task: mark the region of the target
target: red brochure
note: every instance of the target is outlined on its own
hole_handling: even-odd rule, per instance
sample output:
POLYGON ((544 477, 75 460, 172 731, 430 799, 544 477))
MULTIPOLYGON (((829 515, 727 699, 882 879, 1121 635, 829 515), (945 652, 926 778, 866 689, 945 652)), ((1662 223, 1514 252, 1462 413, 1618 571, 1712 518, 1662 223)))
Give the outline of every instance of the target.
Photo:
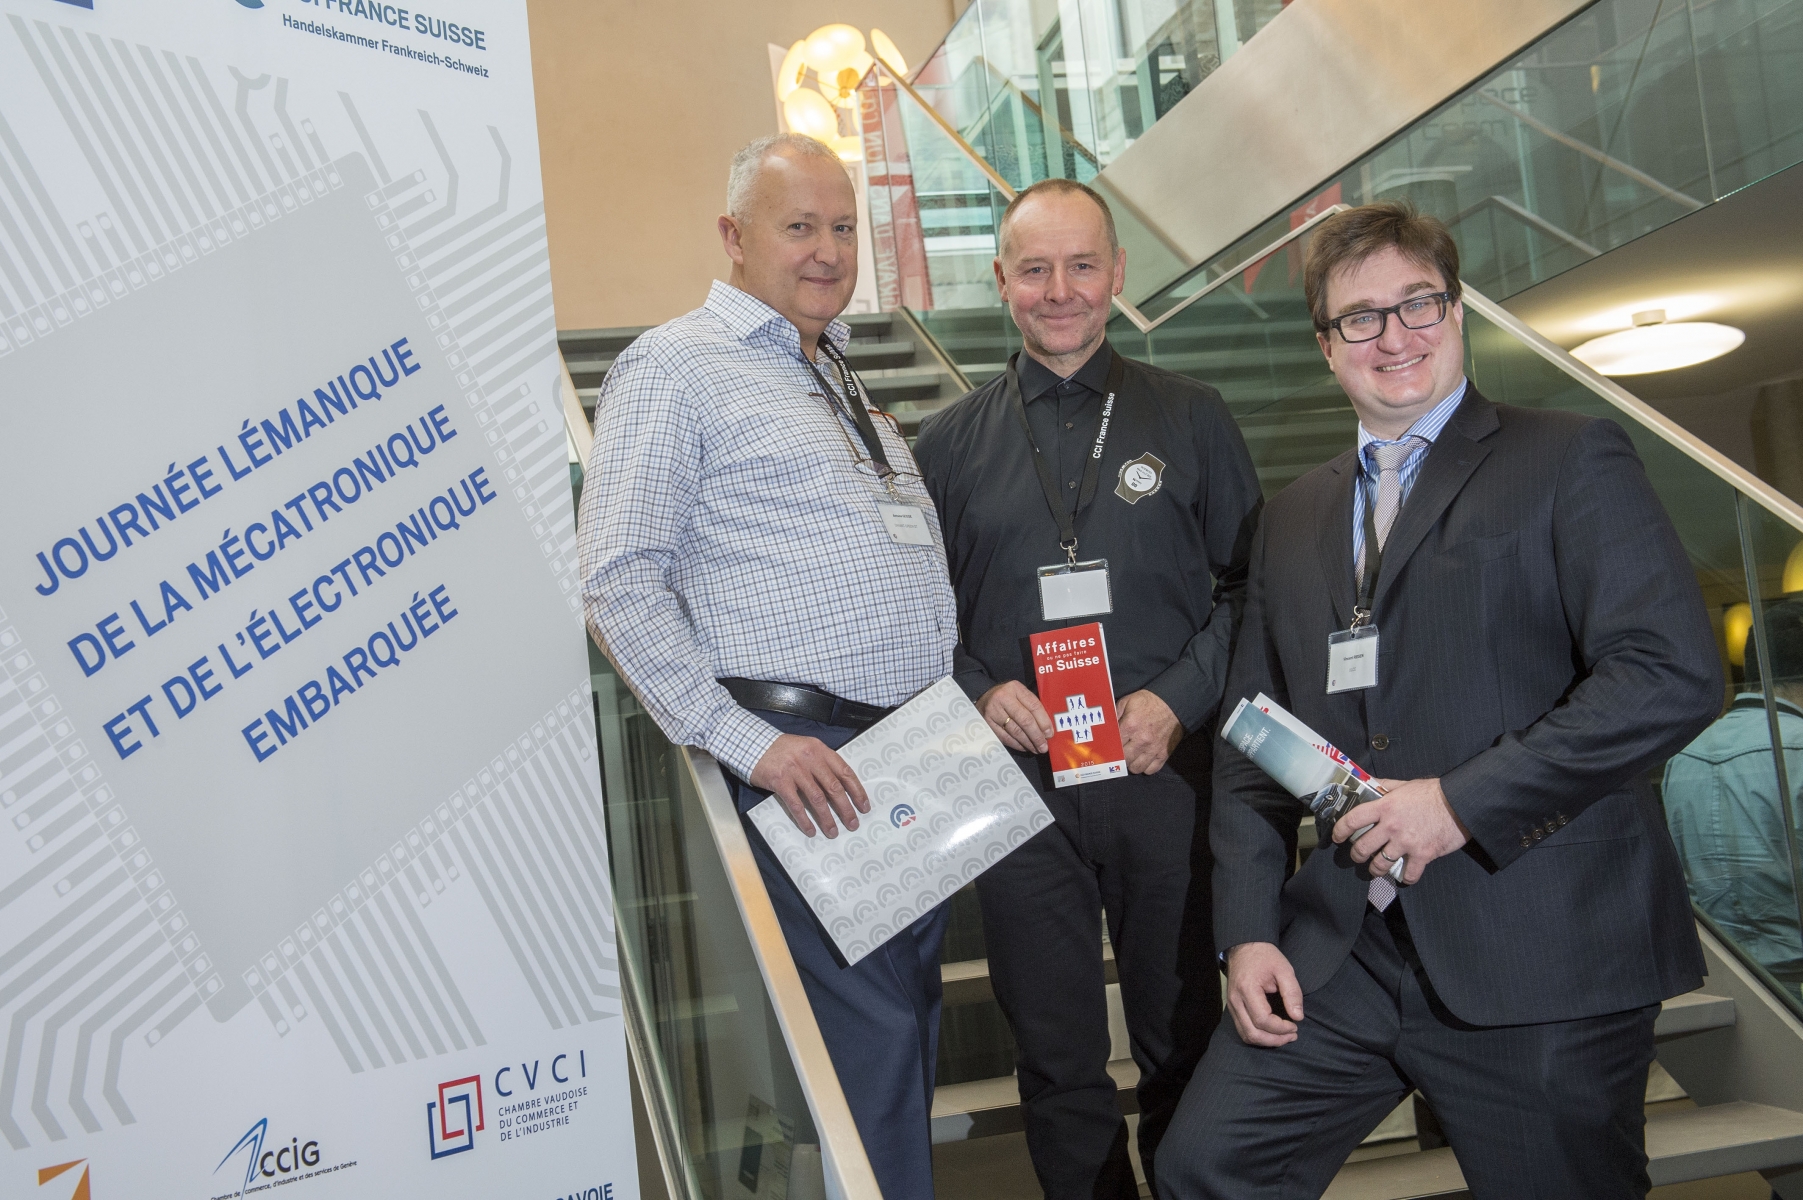
POLYGON ((1112 690, 1103 629, 1099 623, 1089 623, 1032 635, 1030 639, 1039 697, 1057 728, 1048 745, 1055 788, 1126 776, 1127 772, 1112 690))

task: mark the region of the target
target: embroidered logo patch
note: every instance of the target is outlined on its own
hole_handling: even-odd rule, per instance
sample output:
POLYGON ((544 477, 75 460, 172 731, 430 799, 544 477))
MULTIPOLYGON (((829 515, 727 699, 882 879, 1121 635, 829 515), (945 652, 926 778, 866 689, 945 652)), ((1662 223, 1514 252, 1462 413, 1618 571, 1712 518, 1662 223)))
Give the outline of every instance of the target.
POLYGON ((1119 497, 1131 504, 1156 493, 1162 486, 1162 480, 1165 464, 1153 454, 1147 453, 1122 465, 1115 491, 1119 497))

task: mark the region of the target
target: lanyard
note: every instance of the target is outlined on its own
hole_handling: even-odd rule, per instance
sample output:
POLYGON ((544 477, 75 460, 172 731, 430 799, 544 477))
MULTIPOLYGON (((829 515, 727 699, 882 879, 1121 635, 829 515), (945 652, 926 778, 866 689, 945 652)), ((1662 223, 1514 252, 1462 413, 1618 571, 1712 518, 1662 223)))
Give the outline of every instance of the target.
POLYGON ((843 400, 813 360, 804 359, 834 407, 844 413, 855 425, 877 470, 877 474, 893 489, 892 477, 895 473, 865 405, 863 391, 836 346, 823 336, 817 346, 831 358, 839 374, 849 398, 843 400))
POLYGON ((1015 358, 1010 359, 1006 374, 1006 385, 1009 401, 1034 453, 1034 462, 1046 500, 1059 527, 1061 549, 1065 550, 1072 567, 1076 564, 1077 539, 1074 522, 1094 499, 1100 464, 1116 397, 1124 377, 1124 359, 1111 349, 1111 364, 1105 387, 1105 399, 1098 433, 1084 470, 1075 513, 1070 512, 1060 499, 1055 478, 1049 465, 1034 439, 1020 391, 1015 358))
MULTIPOLYGON (((1364 534, 1365 569, 1354 611, 1354 617, 1351 628, 1356 629, 1371 623, 1375 587, 1382 560, 1382 550, 1379 544, 1373 510, 1375 506, 1375 486, 1365 498, 1363 518, 1364 534)), ((1356 486, 1365 487, 1362 467, 1356 486)))

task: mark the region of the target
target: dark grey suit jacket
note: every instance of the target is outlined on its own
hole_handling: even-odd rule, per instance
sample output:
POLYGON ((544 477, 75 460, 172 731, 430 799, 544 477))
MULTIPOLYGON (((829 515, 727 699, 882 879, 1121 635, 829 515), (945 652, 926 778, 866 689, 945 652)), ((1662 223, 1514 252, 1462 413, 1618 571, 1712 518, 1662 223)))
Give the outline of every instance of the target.
MULTIPOLYGON (((1436 777, 1473 838, 1465 849, 1432 863, 1399 900, 1431 983, 1455 1016, 1478 1025, 1554 1022, 1645 1006, 1700 985, 1703 965, 1680 865, 1646 774, 1716 717, 1723 693, 1719 656, 1692 567, 1624 431, 1612 421, 1493 405, 1471 388, 1428 455, 1385 546, 1373 609, 1380 632, 1379 685, 1364 691, 1326 695, 1327 635, 1350 624, 1355 593, 1350 524, 1357 467, 1352 449, 1302 477, 1269 502, 1253 546, 1247 606, 1222 712, 1263 690, 1380 778, 1436 777)), ((1217 945, 1275 941, 1291 960, 1305 993, 1325 985, 1346 958, 1364 919, 1368 874, 1328 839, 1292 879, 1289 869, 1303 807, 1236 751, 1223 747, 1216 758, 1212 821, 1217 945)))

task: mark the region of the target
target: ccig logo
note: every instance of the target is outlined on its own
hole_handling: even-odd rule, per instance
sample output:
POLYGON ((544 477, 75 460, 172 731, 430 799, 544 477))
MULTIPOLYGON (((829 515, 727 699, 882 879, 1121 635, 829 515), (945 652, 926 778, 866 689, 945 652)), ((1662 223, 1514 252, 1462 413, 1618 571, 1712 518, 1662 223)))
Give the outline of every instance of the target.
POLYGON ((315 1140, 301 1141, 296 1137, 288 1144, 265 1150, 268 1119, 262 1118, 250 1127, 215 1168, 215 1174, 243 1150, 249 1150, 243 1181, 239 1191, 240 1195, 261 1177, 272 1180, 282 1179, 318 1166, 320 1159, 319 1143, 315 1140))

